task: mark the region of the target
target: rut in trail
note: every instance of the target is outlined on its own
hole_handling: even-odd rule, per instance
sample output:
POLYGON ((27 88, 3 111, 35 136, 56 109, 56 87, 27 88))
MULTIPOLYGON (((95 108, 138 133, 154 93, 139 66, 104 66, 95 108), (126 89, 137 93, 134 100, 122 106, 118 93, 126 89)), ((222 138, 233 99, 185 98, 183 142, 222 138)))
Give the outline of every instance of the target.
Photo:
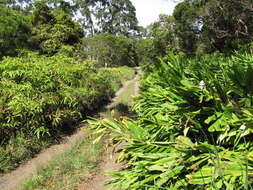
MULTIPOLYGON (((63 143, 58 145, 54 145, 47 149, 43 151, 34 158, 29 161, 25 164, 16 169, 11 172, 4 175, 0 176, 0 190, 16 190, 20 189, 23 182, 28 178, 35 174, 41 168, 60 154, 71 148, 74 144, 87 136, 89 132, 84 130, 78 130, 74 135, 67 137, 63 143)), ((127 89, 129 85, 134 84, 135 88, 135 93, 132 95, 137 95, 138 91, 138 87, 139 81, 138 74, 134 79, 133 79, 124 83, 121 89, 117 92, 115 97, 112 101, 105 109, 109 109, 115 106, 122 95, 122 93, 125 93, 125 89, 127 89)), ((118 169, 113 159, 108 160, 107 156, 104 155, 105 160, 103 162, 103 168, 101 165, 101 172, 104 173, 104 170, 110 169, 118 169)), ((99 113, 100 116, 105 115, 104 111, 103 113, 99 113)), ((91 189, 84 189, 87 190, 93 190, 91 189)), ((101 190, 104 188, 99 188, 101 190)))
MULTIPOLYGON (((100 171, 92 176, 87 184, 79 184, 78 186, 78 190, 104 190, 108 189, 108 186, 107 186, 103 183, 110 178, 105 174, 108 172, 114 170, 120 170, 122 167, 122 165, 116 162, 118 155, 119 154, 112 154, 112 148, 108 148, 110 149, 106 149, 106 151, 103 156, 103 160, 100 165, 100 171)), ((111 108, 115 106, 119 103, 121 103, 120 101, 120 97, 129 89, 128 86, 131 85, 133 86, 133 92, 132 96, 138 96, 139 94, 139 73, 134 79, 130 81, 125 84, 126 86, 120 90, 115 98, 114 103, 107 107, 111 108)), ((124 144, 122 144, 118 146, 122 146, 124 144)))

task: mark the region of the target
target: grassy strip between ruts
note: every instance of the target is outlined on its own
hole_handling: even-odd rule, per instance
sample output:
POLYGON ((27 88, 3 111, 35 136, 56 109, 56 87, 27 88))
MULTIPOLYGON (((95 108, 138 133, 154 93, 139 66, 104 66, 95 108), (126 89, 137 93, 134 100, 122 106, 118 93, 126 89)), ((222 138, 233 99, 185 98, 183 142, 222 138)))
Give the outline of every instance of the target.
POLYGON ((79 183, 84 182, 91 177, 90 174, 96 172, 98 162, 100 161, 103 150, 103 140, 95 144, 91 143, 95 138, 90 136, 75 144, 68 150, 62 154, 58 156, 51 162, 39 171, 38 174, 33 177, 25 182, 22 187, 23 190, 55 190, 59 189, 64 190, 68 190, 77 189, 79 183))

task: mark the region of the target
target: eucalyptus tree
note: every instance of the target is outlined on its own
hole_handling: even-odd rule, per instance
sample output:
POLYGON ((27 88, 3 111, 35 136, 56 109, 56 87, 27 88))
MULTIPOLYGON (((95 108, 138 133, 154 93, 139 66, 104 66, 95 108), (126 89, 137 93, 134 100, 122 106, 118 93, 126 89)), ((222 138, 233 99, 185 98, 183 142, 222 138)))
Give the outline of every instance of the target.
POLYGON ((71 15, 79 21, 88 34, 93 35, 96 33, 101 33, 122 34, 128 36, 134 34, 138 34, 139 30, 135 7, 133 5, 130 0, 3 0, 3 3, 13 8, 17 9, 21 9, 26 12, 31 11, 34 6, 35 2, 41 2, 46 3, 51 7, 55 8, 60 7, 68 10, 71 15))
POLYGON ((136 16, 136 11, 133 5, 130 0, 75 0, 76 6, 81 14, 81 19, 84 28, 88 29, 90 34, 92 35, 96 33, 122 34, 128 36, 132 34, 136 34, 139 28, 138 23, 136 16))

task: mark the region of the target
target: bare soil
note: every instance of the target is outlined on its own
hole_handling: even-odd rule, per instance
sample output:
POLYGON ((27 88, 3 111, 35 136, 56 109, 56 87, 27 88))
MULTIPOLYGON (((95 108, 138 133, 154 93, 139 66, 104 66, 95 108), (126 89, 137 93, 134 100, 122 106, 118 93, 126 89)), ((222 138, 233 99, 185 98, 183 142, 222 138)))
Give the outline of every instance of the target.
MULTIPOLYGON (((69 149, 77 142, 89 134, 89 131, 79 129, 76 133, 70 136, 65 138, 64 142, 61 144, 54 145, 38 154, 37 156, 15 170, 14 170, 9 173, 0 176, 0 190, 16 190, 20 189, 23 182, 28 178, 35 174, 41 168, 56 157, 58 155, 69 149)), ((104 154, 102 161, 99 166, 99 173, 95 174, 91 174, 91 178, 89 184, 80 184, 77 189, 88 190, 101 190, 105 189, 104 181, 109 178, 105 174, 107 171, 120 169, 121 165, 116 163, 117 154, 111 154, 111 149, 107 149, 104 154)), ((112 101, 105 109, 109 109, 117 105, 119 99, 131 83, 135 83, 135 91, 134 96, 138 96, 139 82, 139 75, 135 75, 137 76, 133 79, 124 83, 121 89, 116 93, 115 97, 112 101)), ((103 116, 106 114, 102 112, 98 115, 103 116)))

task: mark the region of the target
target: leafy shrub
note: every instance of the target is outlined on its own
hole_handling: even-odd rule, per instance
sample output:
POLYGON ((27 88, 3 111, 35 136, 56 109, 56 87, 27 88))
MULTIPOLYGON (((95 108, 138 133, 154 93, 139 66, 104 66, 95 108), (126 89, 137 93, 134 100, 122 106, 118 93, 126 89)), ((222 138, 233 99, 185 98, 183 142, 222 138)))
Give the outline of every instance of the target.
POLYGON ((189 60, 179 56, 168 56, 167 62, 161 61, 142 83, 141 94, 136 103, 135 108, 139 116, 138 121, 125 120, 121 121, 104 119, 100 122, 90 121, 98 133, 107 133, 114 132, 116 141, 127 141, 128 145, 122 148, 120 160, 128 160, 123 171, 111 173, 114 178, 111 182, 120 189, 197 189, 252 189, 253 165, 252 133, 253 117, 252 100, 253 90, 252 86, 253 76, 253 56, 246 54, 237 54, 230 58, 221 57, 219 53, 205 56, 198 60, 189 60))
MULTIPOLYGON (((47 57, 39 56, 25 52, 26 57, 16 58, 5 58, 0 64, 0 119, 1 123, 0 128, 0 142, 5 152, 4 157, 12 163, 18 163, 27 157, 31 157, 43 147, 34 139, 39 138, 44 142, 46 138, 54 139, 62 133, 68 132, 70 130, 74 130, 73 124, 86 116, 92 111, 97 109, 111 98, 113 94, 120 86, 123 81, 133 77, 135 71, 126 67, 122 67, 115 69, 99 69, 94 67, 95 63, 91 61, 87 61, 82 63, 75 63, 74 59, 62 56, 47 57), (38 143, 38 148, 35 147, 38 143)), ((11 168, 16 166, 6 164, 6 169, 11 168)))
POLYGON ((92 62, 78 63, 74 63, 72 58, 64 57, 57 57, 50 57, 52 58, 40 57, 12 58, 7 58, 2 61, 0 66, 1 88, 1 96, 0 100, 1 110, 1 136, 6 137, 13 131, 23 131, 26 133, 35 133, 38 137, 45 134, 54 134, 57 130, 61 130, 60 126, 70 121, 75 121, 81 118, 83 114, 98 108, 99 104, 108 100, 119 86, 121 82, 120 75, 124 73, 115 70, 113 71, 95 68, 92 62))

